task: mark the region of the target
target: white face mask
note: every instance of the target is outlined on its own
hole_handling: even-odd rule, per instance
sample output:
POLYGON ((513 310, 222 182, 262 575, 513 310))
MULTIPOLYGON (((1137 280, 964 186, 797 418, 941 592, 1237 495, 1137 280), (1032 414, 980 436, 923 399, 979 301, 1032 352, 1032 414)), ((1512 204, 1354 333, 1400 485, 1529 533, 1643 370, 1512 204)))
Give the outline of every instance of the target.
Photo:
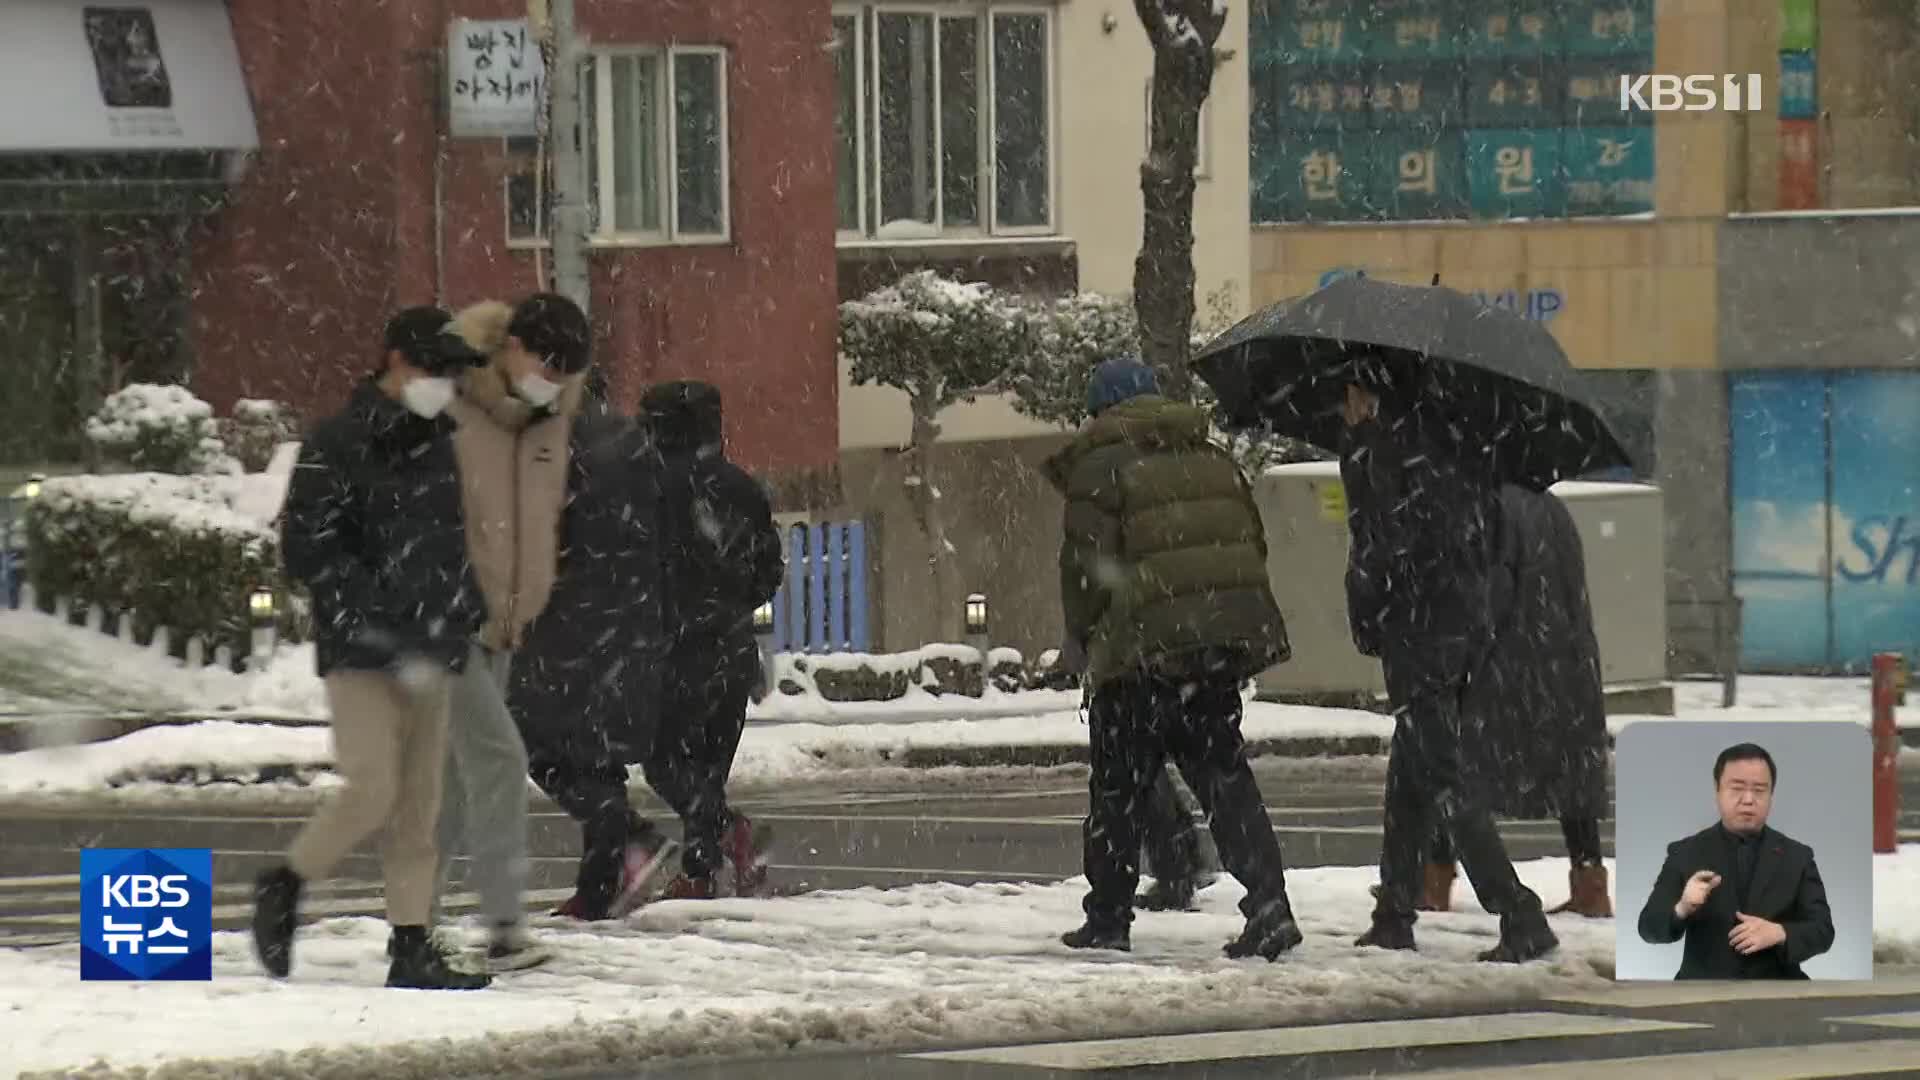
POLYGON ((408 409, 423 418, 432 419, 441 414, 455 397, 456 389, 452 379, 441 377, 416 377, 407 382, 402 390, 402 401, 408 409))
POLYGON ((550 406, 562 392, 563 386, 537 374, 527 374, 518 379, 515 386, 516 392, 523 400, 538 408, 550 406))

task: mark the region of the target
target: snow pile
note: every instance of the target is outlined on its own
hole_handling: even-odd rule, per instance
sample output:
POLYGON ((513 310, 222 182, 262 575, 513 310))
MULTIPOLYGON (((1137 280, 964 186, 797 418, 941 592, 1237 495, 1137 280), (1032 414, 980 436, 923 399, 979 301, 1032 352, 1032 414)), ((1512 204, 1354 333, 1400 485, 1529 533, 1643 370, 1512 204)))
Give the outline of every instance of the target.
MULTIPOLYGON (((35 796, 99 790, 138 778, 162 775, 203 783, 218 779, 251 782, 266 768, 331 769, 333 758, 329 729, 324 725, 289 726, 216 720, 187 724, 150 727, 102 742, 63 746, 53 745, 0 756, 0 796, 35 796)), ((58 719, 38 722, 59 726, 58 719)))
MULTIPOLYGON (((1492 1007, 1605 986, 1612 968, 1611 921, 1555 918, 1564 948, 1548 960, 1520 967, 1473 962, 1498 934, 1494 917, 1475 911, 1423 917, 1416 955, 1356 949, 1351 941, 1365 929, 1372 867, 1295 870, 1288 883, 1308 941, 1281 963, 1223 960, 1219 945, 1239 932, 1239 885, 1226 878, 1203 894, 1199 913, 1143 914, 1135 924, 1132 955, 1073 953, 1056 936, 1079 923, 1084 882, 921 886, 817 893, 786 899, 659 903, 617 926, 540 928, 559 955, 542 968, 504 977, 478 994, 396 993, 382 989, 384 925, 375 919, 337 919, 301 930, 292 981, 276 985, 260 973, 242 934, 216 934, 213 984, 79 983, 76 948, 0 951, 0 1014, 35 1038, 9 1041, 0 1064, 20 1071, 167 1065, 157 1076, 433 1076, 472 1072, 549 1074, 570 1067, 641 1068, 661 1057, 769 1053, 836 1048, 915 1049, 971 1044, 1204 1030, 1222 1026, 1345 1019, 1407 1006, 1492 1007)), ((1530 885, 1550 896, 1565 890, 1566 860, 1541 860, 1519 868, 1530 885)))

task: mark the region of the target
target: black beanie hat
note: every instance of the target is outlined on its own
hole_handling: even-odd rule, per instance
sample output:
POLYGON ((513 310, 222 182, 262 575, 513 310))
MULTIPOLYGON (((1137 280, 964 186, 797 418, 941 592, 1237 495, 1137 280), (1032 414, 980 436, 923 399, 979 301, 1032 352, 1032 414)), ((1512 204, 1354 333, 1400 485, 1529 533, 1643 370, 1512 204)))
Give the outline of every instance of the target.
POLYGON ((562 374, 573 375, 585 370, 589 366, 591 349, 591 327, 585 313, 570 299, 554 293, 538 293, 523 299, 514 310, 506 330, 547 365, 562 374))
POLYGON ((384 333, 385 349, 401 352, 411 364, 434 376, 456 374, 462 369, 483 364, 486 358, 472 348, 452 327, 452 316, 447 310, 432 306, 416 306, 397 312, 387 323, 384 333))
POLYGON ((681 380, 656 385, 645 391, 640 404, 657 446, 664 452, 696 451, 723 445, 724 435, 722 400, 719 390, 708 382, 681 380))

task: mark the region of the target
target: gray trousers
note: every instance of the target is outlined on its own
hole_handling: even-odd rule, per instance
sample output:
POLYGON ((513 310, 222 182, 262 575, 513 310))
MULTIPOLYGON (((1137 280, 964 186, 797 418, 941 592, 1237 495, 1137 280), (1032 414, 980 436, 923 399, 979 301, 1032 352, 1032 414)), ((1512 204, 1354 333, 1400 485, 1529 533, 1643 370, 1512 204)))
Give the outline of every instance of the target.
POLYGON ((466 669, 452 681, 446 760, 439 820, 434 916, 437 922, 453 855, 468 855, 467 882, 480 894, 483 914, 492 925, 521 921, 528 873, 528 759, 523 743, 504 698, 513 654, 494 651, 474 644, 466 669))

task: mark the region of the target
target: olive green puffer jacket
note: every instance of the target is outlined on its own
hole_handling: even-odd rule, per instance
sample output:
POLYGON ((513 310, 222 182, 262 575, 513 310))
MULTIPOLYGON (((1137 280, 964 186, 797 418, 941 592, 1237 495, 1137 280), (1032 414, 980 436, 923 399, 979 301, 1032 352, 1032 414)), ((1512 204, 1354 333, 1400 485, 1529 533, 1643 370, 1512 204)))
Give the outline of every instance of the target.
POLYGON ((1249 485, 1233 458, 1209 442, 1208 416, 1201 409, 1154 396, 1139 396, 1114 406, 1086 424, 1072 442, 1045 463, 1048 477, 1067 499, 1060 562, 1062 598, 1068 636, 1086 645, 1088 677, 1095 685, 1145 668, 1167 674, 1220 673, 1244 680, 1291 657, 1284 624, 1269 586, 1264 531, 1249 485))

